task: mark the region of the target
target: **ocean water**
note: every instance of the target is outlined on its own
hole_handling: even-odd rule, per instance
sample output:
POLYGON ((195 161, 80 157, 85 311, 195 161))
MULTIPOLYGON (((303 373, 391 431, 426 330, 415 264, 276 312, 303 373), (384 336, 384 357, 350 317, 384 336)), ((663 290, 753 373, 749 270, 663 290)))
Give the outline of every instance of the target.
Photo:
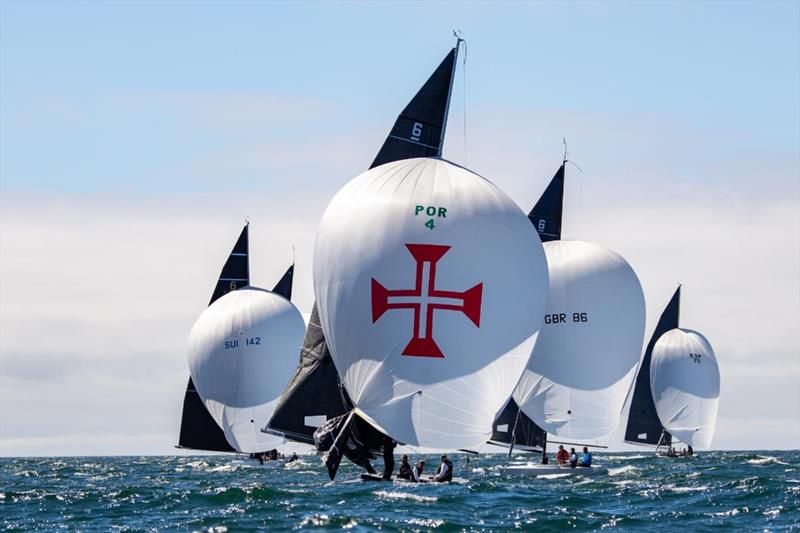
MULTIPOLYGON (((40 531, 231 531, 254 530, 449 531, 559 530, 563 529, 629 531, 777 531, 800 530, 800 451, 759 451, 755 452, 711 452, 684 459, 655 458, 652 453, 596 453, 594 462, 609 467, 609 475, 535 478, 503 478, 498 467, 506 461, 504 455, 485 455, 473 458, 469 484, 331 483, 318 459, 311 455, 292 465, 265 467, 244 459, 223 456, 0 458, 0 522, 5 530, 40 531)), ((336 481, 356 478, 361 470, 344 462, 336 481)), ((466 456, 456 456, 456 475, 467 477, 466 456)))

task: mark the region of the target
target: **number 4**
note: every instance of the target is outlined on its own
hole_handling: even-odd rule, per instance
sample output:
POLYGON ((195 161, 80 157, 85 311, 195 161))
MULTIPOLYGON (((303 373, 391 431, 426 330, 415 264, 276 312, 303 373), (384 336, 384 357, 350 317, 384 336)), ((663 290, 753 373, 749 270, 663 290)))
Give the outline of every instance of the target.
POLYGON ((425 226, 432 230, 435 228, 434 219, 429 219, 425 224, 425 226))

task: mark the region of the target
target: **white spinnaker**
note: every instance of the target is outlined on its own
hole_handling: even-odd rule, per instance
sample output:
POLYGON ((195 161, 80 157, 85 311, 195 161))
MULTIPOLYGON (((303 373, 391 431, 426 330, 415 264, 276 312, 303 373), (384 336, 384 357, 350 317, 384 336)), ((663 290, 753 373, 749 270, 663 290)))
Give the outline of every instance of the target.
POLYGON ((528 360, 540 325, 546 299, 547 271, 541 244, 525 214, 498 188, 480 176, 441 159, 415 158, 381 165, 356 177, 338 192, 324 214, 315 243, 314 288, 323 329, 338 371, 359 415, 395 439, 408 445, 442 449, 474 448, 485 442, 491 433, 492 422, 512 392, 528 360))
POLYGON ((293 304, 280 295, 261 289, 245 287, 222 296, 203 312, 191 331, 187 356, 191 375, 199 395, 214 419, 223 430, 229 444, 238 451, 248 453, 270 450, 283 442, 282 438, 260 432, 269 419, 279 396, 295 370, 297 358, 305 330, 301 314, 293 304))
POLYGON ((616 428, 640 357, 645 325, 645 302, 640 282, 630 265, 617 253, 600 245, 588 242, 559 240, 544 243, 549 271, 549 296, 545 320, 529 363, 513 396, 524 413, 554 437, 582 441, 605 437, 616 428))
POLYGON ((650 370, 651 389, 657 413, 664 427, 682 442, 697 448, 704 449, 710 447, 716 424, 720 386, 720 376, 718 364, 712 347, 704 336, 693 330, 675 328, 663 334, 653 348, 650 370))

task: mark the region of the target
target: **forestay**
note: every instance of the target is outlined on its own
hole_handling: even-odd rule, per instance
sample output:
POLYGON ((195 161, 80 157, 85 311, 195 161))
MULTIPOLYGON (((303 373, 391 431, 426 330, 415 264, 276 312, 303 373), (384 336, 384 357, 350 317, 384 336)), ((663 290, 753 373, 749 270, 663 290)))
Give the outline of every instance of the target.
POLYGON ((580 241, 552 241, 544 244, 550 276, 549 299, 544 323, 528 366, 513 396, 524 412, 549 434, 559 438, 579 441, 604 437, 613 431, 617 425, 639 358, 645 326, 645 302, 640 282, 630 265, 618 254, 597 244, 580 241))
POLYGON ((237 451, 249 453, 267 450, 279 444, 283 439, 260 431, 270 417, 278 396, 294 370, 297 351, 302 341, 305 328, 300 312, 283 296, 261 289, 246 287, 222 296, 203 312, 191 330, 188 354, 190 372, 198 393, 214 419, 222 428, 229 443, 237 451))
POLYGON ((659 417, 667 430, 682 442, 697 448, 705 449, 710 446, 715 429, 720 389, 720 376, 718 364, 712 348, 706 338, 696 331, 685 329, 674 329, 661 336, 654 348, 650 370, 650 376, 653 398, 659 417))
POLYGON ((382 165, 356 177, 333 198, 323 217, 315 244, 314 288, 323 329, 338 371, 358 414, 393 439, 407 444, 442 449, 473 448, 488 440, 494 419, 510 395, 528 361, 544 313, 547 290, 547 268, 541 244, 525 215, 506 195, 486 179, 441 159, 415 158, 382 165))

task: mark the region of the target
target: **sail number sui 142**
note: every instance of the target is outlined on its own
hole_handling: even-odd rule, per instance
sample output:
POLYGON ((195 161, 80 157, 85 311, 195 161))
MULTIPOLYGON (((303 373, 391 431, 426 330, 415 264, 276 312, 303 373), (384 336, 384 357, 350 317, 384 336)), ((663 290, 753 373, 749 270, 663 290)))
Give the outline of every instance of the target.
MULTIPOLYGON (((255 345, 261 345, 261 337, 255 336, 257 337, 244 338, 244 346, 255 345)), ((226 350, 236 348, 239 346, 239 339, 234 339, 232 340, 225 340, 224 347, 226 350)))

